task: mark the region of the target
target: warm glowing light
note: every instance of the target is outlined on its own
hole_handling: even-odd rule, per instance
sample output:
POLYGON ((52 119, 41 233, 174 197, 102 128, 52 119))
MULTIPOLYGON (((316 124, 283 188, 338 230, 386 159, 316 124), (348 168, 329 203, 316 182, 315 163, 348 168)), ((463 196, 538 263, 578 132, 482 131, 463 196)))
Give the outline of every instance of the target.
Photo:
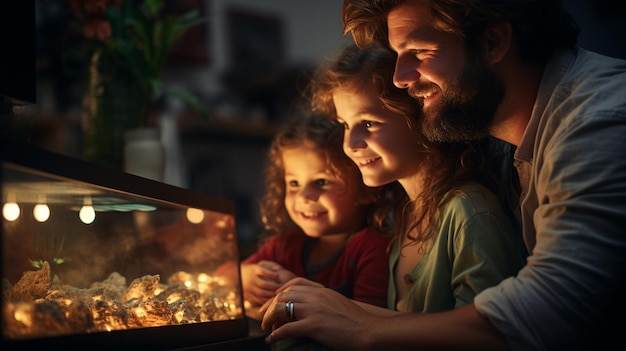
POLYGON ((44 222, 48 220, 50 216, 50 211, 49 207, 45 204, 38 204, 34 207, 33 212, 34 218, 39 222, 44 222))
POLYGON ((31 306, 24 306, 22 309, 19 305, 14 315, 15 320, 19 321, 20 322, 26 326, 30 328, 32 325, 32 311, 30 307, 31 306))
POLYGON ((172 294, 167 297, 167 300, 168 304, 171 304, 184 298, 179 294, 172 294))
POLYGON ((188 221, 194 224, 198 224, 202 222, 204 218, 204 213, 202 210, 194 208, 188 208, 186 212, 186 214, 188 221))
POLYGON ((8 202, 3 205, 3 217, 8 221, 15 221, 20 215, 20 208, 17 203, 13 202, 8 202))
POLYGON ((184 284, 188 289, 190 287, 194 284, 190 281, 185 281, 184 284))
POLYGON ((79 217, 83 223, 88 224, 90 224, 94 222, 95 218, 95 211, 93 207, 94 206, 83 206, 80 211, 79 213, 79 217))
POLYGON ((225 228, 228 224, 229 223, 225 220, 218 220, 220 221, 216 221, 215 226, 219 228, 225 228))
POLYGON ((200 273, 198 276, 198 282, 206 282, 209 278, 209 276, 205 273, 200 273))
POLYGON ((179 323, 184 320, 184 309, 183 311, 179 311, 174 314, 174 317, 178 323, 179 323))
MULTIPOLYGON (((167 289, 167 309, 161 309, 162 296, 149 297, 151 287, 145 286, 141 292, 135 291, 145 303, 140 306, 134 305, 120 304, 120 311, 124 316, 135 317, 142 326, 146 327, 166 325, 174 325, 240 318, 244 313, 239 301, 240 296, 238 292, 230 289, 213 289, 199 295, 193 294, 194 299, 188 299, 189 293, 179 285, 192 282, 194 286, 200 281, 204 280, 213 282, 212 288, 219 281, 212 276, 204 273, 196 275, 180 271, 171 276, 176 280, 168 287, 164 285, 158 289, 167 289)), ((82 317, 72 313, 71 305, 75 303, 91 305, 91 312, 94 319, 99 322, 93 325, 98 330, 109 332, 136 327, 136 324, 131 325, 111 314, 109 309, 100 307, 112 306, 118 303, 110 296, 106 296, 101 293, 91 296, 91 288, 88 294, 76 293, 74 289, 82 291, 81 289, 65 286, 59 290, 58 296, 72 295, 71 298, 60 298, 55 294, 54 300, 58 302, 62 310, 47 311, 38 307, 40 302, 17 303, 9 305, 14 309, 7 315, 12 327, 28 328, 34 337, 40 328, 39 324, 51 318, 55 318, 60 311, 76 331, 85 332, 82 328, 82 317), (89 303, 98 301, 102 303, 89 303)), ((245 306, 250 306, 247 300, 245 306)))
POLYGON ((84 200, 84 205, 79 212, 79 217, 82 222, 86 224, 90 224, 94 222, 95 218, 95 211, 92 205, 92 202, 91 197, 87 196, 84 200))
POLYGON ((146 310, 142 308, 136 308, 134 312, 137 317, 145 317, 147 314, 146 310))

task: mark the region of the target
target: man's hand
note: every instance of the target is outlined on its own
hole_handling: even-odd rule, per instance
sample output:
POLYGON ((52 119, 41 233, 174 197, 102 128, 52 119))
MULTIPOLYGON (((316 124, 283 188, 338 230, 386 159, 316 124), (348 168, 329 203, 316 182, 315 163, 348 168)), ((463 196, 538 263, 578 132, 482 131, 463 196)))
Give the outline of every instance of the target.
POLYGON ((267 338, 267 342, 274 342, 291 337, 309 337, 328 347, 344 350, 359 348, 358 344, 368 327, 367 323, 372 320, 373 315, 367 313, 353 301, 333 290, 324 287, 320 284, 303 278, 295 278, 281 287, 274 298, 266 302, 258 311, 263 315, 262 326, 263 331, 273 331, 267 338), (293 302, 294 317, 288 317, 285 305, 289 301, 293 302))

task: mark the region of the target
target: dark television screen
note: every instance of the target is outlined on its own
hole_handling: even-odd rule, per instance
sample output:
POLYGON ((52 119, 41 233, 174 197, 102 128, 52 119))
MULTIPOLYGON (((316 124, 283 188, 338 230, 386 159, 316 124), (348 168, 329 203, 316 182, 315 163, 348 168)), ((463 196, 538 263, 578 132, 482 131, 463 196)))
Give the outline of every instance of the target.
POLYGON ((0 62, 0 102, 21 103, 36 103, 36 65, 35 54, 36 50, 35 41, 35 1, 14 1, 7 4, 9 8, 4 8, 0 13, 0 32, 2 36, 0 62))

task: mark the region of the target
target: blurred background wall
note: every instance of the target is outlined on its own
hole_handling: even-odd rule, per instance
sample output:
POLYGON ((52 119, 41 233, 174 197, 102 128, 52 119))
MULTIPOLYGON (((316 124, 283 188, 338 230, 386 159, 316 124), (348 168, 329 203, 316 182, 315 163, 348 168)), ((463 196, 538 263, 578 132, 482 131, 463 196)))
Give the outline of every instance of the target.
MULTIPOLYGON (((257 200, 263 191, 262 171, 268 146, 275 131, 292 112, 292 107, 307 76, 321 60, 352 40, 342 35, 341 2, 336 0, 296 1, 288 0, 168 0, 165 4, 182 9, 199 9, 208 21, 181 38, 174 48, 162 77, 167 85, 183 89, 197 96, 206 115, 201 116, 186 109, 173 99, 160 100, 160 121, 174 131, 167 143, 166 175, 164 182, 217 196, 227 197, 236 201, 240 236, 244 246, 252 247, 260 230, 257 200)), ((81 98, 85 83, 72 71, 72 62, 63 57, 67 38, 68 17, 66 0, 36 0, 37 70, 37 103, 26 108, 35 121, 31 132, 33 141, 50 150, 82 158, 81 123, 81 98)))

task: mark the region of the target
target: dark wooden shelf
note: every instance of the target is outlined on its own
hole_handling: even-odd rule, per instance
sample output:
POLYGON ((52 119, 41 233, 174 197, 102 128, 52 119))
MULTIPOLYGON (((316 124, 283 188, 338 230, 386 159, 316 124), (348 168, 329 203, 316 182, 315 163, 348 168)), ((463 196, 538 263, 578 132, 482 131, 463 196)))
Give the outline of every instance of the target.
POLYGON ((269 144, 277 131, 279 124, 274 122, 248 120, 233 116, 225 117, 208 117, 204 119, 196 115, 189 114, 180 117, 179 122, 179 132, 182 140, 206 139, 247 144, 269 144))

